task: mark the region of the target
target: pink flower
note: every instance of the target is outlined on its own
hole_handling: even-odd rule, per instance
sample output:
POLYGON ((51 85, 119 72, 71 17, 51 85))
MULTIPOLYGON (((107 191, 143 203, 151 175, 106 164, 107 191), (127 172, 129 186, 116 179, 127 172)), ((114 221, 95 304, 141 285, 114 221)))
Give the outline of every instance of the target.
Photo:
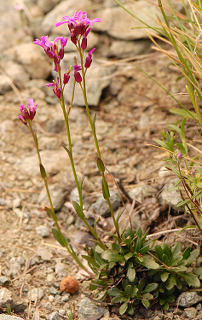
POLYGON ((68 72, 64 74, 63 79, 63 84, 67 84, 69 82, 70 76, 69 72, 68 72))
POLYGON ((46 84, 47 87, 51 87, 51 86, 53 87, 53 91, 56 96, 60 99, 61 95, 61 87, 59 87, 59 78, 57 77, 56 83, 55 81, 52 83, 46 84))
POLYGON ((76 82, 80 83, 81 81, 82 83, 82 78, 79 72, 81 70, 82 70, 81 66, 75 65, 74 66, 74 75, 76 82))
POLYGON ((85 68, 89 68, 92 62, 92 53, 94 52, 95 48, 93 48, 93 49, 89 51, 88 56, 86 58, 84 66, 85 68))
MULTIPOLYGON (((62 18, 66 20, 67 21, 62 21, 55 24, 56 28, 57 27, 63 24, 67 23, 68 25, 69 31, 70 29, 71 41, 75 44, 77 44, 78 36, 80 35, 84 38, 86 38, 91 28, 90 28, 94 22, 98 22, 102 21, 98 18, 91 20, 88 18, 87 17, 87 13, 82 11, 80 11, 74 13, 73 17, 65 16, 62 18)), ((87 45, 86 39, 84 41, 87 45)), ((85 43, 84 46, 85 48, 85 43)))
POLYGON ((66 46, 68 38, 61 37, 57 37, 54 41, 55 42, 49 42, 48 40, 48 36, 42 36, 41 39, 42 40, 36 39, 33 43, 38 45, 42 47, 49 58, 53 59, 55 64, 55 71, 58 71, 58 66, 63 58, 64 56, 64 47, 66 46), (60 44, 59 46, 59 42, 60 40, 60 44))
POLYGON ((28 99, 28 101, 30 105, 28 105, 25 107, 22 103, 20 107, 21 115, 17 117, 26 125, 27 124, 27 120, 31 120, 32 121, 36 113, 36 110, 37 104, 34 105, 34 103, 33 99, 28 99))

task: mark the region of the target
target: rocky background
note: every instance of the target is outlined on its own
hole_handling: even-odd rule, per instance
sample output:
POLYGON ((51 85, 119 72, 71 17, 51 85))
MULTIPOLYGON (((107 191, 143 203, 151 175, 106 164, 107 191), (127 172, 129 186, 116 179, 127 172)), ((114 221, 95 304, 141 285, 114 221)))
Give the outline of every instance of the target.
MULTIPOLYGON (((31 136, 26 128, 18 119, 20 103, 26 104, 27 99, 34 99, 38 105, 35 123, 42 159, 48 175, 48 180, 54 204, 63 232, 75 247, 77 253, 82 253, 85 243, 92 245, 91 237, 75 213, 71 204, 78 196, 71 171, 69 160, 61 145, 66 140, 64 122, 58 102, 51 89, 44 86, 54 78, 53 66, 39 46, 33 44, 34 39, 48 34, 51 40, 60 35, 69 36, 66 25, 57 28, 53 27, 65 15, 71 16, 78 10, 86 11, 91 19, 99 17, 102 21, 93 25, 88 44, 89 49, 96 48, 93 58, 93 63, 87 74, 88 99, 93 114, 96 113, 96 124, 98 137, 104 162, 114 178, 109 173, 106 177, 110 186, 112 203, 115 211, 123 210, 121 221, 122 228, 128 225, 129 215, 134 228, 142 227, 145 232, 149 226, 151 233, 157 233, 162 240, 171 243, 185 240, 168 231, 188 224, 189 217, 178 211, 176 206, 180 199, 178 193, 168 191, 174 184, 174 178, 165 169, 161 161, 165 155, 149 145, 154 143, 154 138, 160 138, 159 131, 167 131, 167 124, 176 122, 177 118, 169 113, 169 108, 175 105, 167 95, 134 65, 137 64, 174 94, 185 91, 185 81, 181 79, 175 82, 179 75, 166 58, 152 48, 152 44, 144 30, 130 28, 139 26, 137 21, 129 15, 112 0, 26 0, 19 2, 8 0, 1 3, 0 10, 0 48, 1 52, 0 81, 0 247, 0 319, 9 320, 8 311, 5 305, 10 304, 12 311, 26 319, 36 319, 43 318, 53 320, 67 319, 66 313, 72 309, 79 320, 118 319, 115 308, 108 308, 104 305, 99 306, 89 299, 88 282, 83 274, 56 242, 51 232, 52 223, 42 208, 48 203, 39 173, 37 160, 31 136), (79 280, 80 286, 79 291, 73 295, 60 291, 59 286, 61 279, 68 275, 73 275, 79 280)), ((93 223, 99 217, 99 227, 105 232, 113 227, 107 206, 101 195, 101 179, 95 163, 96 154, 82 99, 81 93, 78 87, 70 116, 70 120, 76 169, 80 177, 84 177, 84 204, 89 223, 93 223)), ((195 291, 190 298, 190 292, 178 302, 178 309, 175 305, 165 316, 160 310, 151 310, 139 309, 135 319, 181 319, 185 317, 193 319, 201 319, 201 298, 195 291)), ((121 1, 141 19, 151 25, 155 25, 156 15, 161 16, 156 2, 136 1, 121 1)), ((76 54, 74 46, 68 41, 62 70, 69 69, 76 54)), ((67 88, 65 94, 67 104, 71 95, 71 83, 67 88)), ((189 126, 188 137, 193 138, 194 129, 190 121, 189 126)), ((187 96, 180 96, 181 101, 187 103, 187 96)), ((175 5, 180 9, 181 1, 175 1, 175 5)))

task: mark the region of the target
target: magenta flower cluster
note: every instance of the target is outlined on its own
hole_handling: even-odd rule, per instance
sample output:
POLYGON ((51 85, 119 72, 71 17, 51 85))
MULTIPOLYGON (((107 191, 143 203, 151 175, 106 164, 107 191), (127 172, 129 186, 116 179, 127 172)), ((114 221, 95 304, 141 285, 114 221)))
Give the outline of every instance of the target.
MULTIPOLYGON (((42 36, 41 39, 37 39, 33 42, 42 47, 48 57, 52 59, 54 63, 54 69, 58 74, 57 79, 51 83, 47 84, 48 87, 52 87, 55 95, 60 99, 65 85, 69 82, 70 76, 70 70, 63 75, 63 79, 61 79, 61 70, 60 63, 64 56, 64 49, 67 43, 68 39, 63 36, 57 38, 52 42, 49 41, 48 36, 42 36)), ((71 40, 76 46, 78 51, 82 52, 81 56, 83 57, 83 53, 87 46, 87 37, 89 33, 94 22, 98 22, 102 21, 98 18, 91 20, 87 17, 87 13, 82 11, 74 13, 73 17, 64 16, 65 21, 58 22, 55 26, 57 27, 61 25, 66 23, 70 31, 71 40)), ((92 55, 95 49, 95 48, 89 51, 84 63, 81 63, 82 66, 74 65, 74 77, 76 82, 81 83, 82 81, 82 76, 80 73, 81 70, 83 75, 86 70, 91 66, 92 60, 92 55)), ((20 108, 21 114, 19 117, 21 121, 25 124, 27 124, 27 120, 31 120, 34 118, 36 111, 36 105, 34 105, 33 99, 29 99, 29 104, 26 109, 22 104, 20 108)))
POLYGON ((18 117, 25 125, 27 124, 27 120, 30 121, 28 120, 32 121, 36 113, 36 109, 37 105, 36 103, 35 105, 33 99, 28 99, 29 105, 26 106, 26 107, 22 104, 21 103, 20 109, 21 113, 18 117))
POLYGON ((98 18, 91 20, 87 17, 87 13, 82 11, 81 11, 74 13, 73 17, 65 16, 62 18, 66 20, 65 21, 57 22, 55 26, 57 27, 63 24, 67 23, 70 32, 71 40, 76 46, 78 42, 81 36, 81 48, 85 50, 87 47, 87 37, 91 29, 92 24, 95 22, 100 22, 102 21, 98 18))

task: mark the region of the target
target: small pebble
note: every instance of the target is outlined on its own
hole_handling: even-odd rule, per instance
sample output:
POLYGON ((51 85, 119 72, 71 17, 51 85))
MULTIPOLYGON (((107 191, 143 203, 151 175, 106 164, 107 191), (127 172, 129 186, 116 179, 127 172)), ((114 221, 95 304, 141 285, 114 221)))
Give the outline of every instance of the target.
POLYGON ((51 296, 48 296, 49 301, 52 302, 56 299, 55 298, 53 295, 49 295, 51 296))
POLYGON ((40 226, 36 228, 35 229, 37 234, 42 236, 43 238, 48 237, 49 237, 50 233, 50 231, 48 227, 44 226, 40 226))
POLYGON ((46 278, 48 282, 52 282, 55 281, 55 276, 52 274, 48 274, 46 278))
POLYGON ((68 302, 70 297, 70 293, 65 293, 62 297, 62 301, 64 302, 68 302))
POLYGON ((49 291, 52 295, 56 295, 58 292, 56 288, 52 286, 51 286, 49 290, 49 291))
POLYGON ((40 288, 33 288, 35 289, 31 289, 28 294, 28 297, 32 300, 30 301, 34 301, 39 300, 43 298, 44 294, 43 290, 40 288))

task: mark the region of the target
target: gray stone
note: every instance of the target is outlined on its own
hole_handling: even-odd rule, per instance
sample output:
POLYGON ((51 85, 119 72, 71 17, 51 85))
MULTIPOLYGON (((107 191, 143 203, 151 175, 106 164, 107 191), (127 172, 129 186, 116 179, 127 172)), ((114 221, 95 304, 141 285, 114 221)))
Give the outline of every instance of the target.
POLYGON ((63 320, 64 319, 62 315, 61 315, 57 312, 53 312, 48 316, 48 320, 63 320))
POLYGON ((51 71, 51 62, 50 60, 41 49, 38 45, 31 43, 24 43, 26 44, 21 44, 9 49, 5 52, 10 58, 12 60, 22 65, 31 78, 40 79, 45 79, 50 75, 51 71))
POLYGON ((50 119, 47 123, 47 131, 50 132, 56 133, 60 133, 62 129, 64 126, 65 122, 63 118, 59 117, 59 118, 50 119))
POLYGON ((62 301, 64 302, 68 302, 70 297, 70 293, 65 293, 62 297, 62 301))
POLYGON ((17 316, 13 316, 5 314, 0 314, 0 320, 25 320, 22 318, 17 316))
POLYGON ((50 233, 50 231, 48 227, 42 225, 40 226, 35 228, 37 234, 42 236, 44 238, 49 237, 50 233))
POLYGON ((11 281, 8 277, 4 276, 0 276, 0 286, 4 286, 8 284, 9 284, 10 280, 11 281))
POLYGON ((11 90, 13 89, 11 87, 9 81, 6 81, 6 79, 4 75, 0 74, 0 94, 2 94, 2 95, 11 90))
MULTIPOLYGON (((104 217, 106 217, 110 216, 110 209, 109 209, 107 201, 102 197, 99 197, 95 203, 91 205, 90 209, 96 210, 94 211, 104 217)), ((115 191, 111 192, 110 200, 112 207, 114 211, 118 209, 121 203, 121 200, 118 192, 117 191, 113 192, 115 191)))
POLYGON ((162 205, 166 204, 170 206, 175 210, 184 211, 184 207, 183 206, 179 207, 177 207, 177 204, 183 199, 181 199, 179 191, 175 190, 171 191, 172 188, 174 188, 176 181, 176 180, 168 182, 165 186, 159 198, 160 202, 162 205))
MULTIPOLYGON (((65 201, 65 198, 67 193, 63 191, 63 190, 56 182, 56 184, 49 186, 49 190, 51 195, 51 198, 53 205, 55 211, 61 210, 60 209, 63 205, 65 201)), ((38 198, 38 202, 39 204, 43 202, 44 202, 46 206, 49 205, 49 202, 45 187, 44 187, 41 192, 38 198)))
POLYGON ((28 292, 28 296, 31 301, 34 301, 42 299, 44 295, 44 291, 40 288, 34 288, 32 289, 28 292))
POLYGON ((43 136, 42 138, 41 136, 40 143, 40 148, 42 149, 51 150, 55 150, 57 148, 58 142, 57 138, 55 137, 49 137, 43 136))
POLYGON ((148 197, 154 195, 157 191, 153 186, 149 185, 140 185, 136 187, 131 190, 130 190, 129 194, 132 199, 134 199, 134 198, 139 202, 143 201, 142 200, 142 197, 148 197))
POLYGON ((29 81, 30 77, 28 73, 29 72, 26 72, 24 67, 21 65, 12 61, 7 61, 4 67, 4 70, 6 74, 15 84, 19 86, 23 86, 29 81))
MULTIPOLYGON (((87 70, 86 77, 86 88, 88 100, 89 105, 97 106, 100 100, 103 89, 110 85, 110 80, 108 77, 114 69, 114 67, 109 65, 105 66, 103 64, 93 61, 90 68, 87 70)), ((65 54, 64 58, 61 63, 62 74, 69 69, 70 65, 74 65, 74 58, 75 54, 65 54)), ((80 87, 77 82, 75 88, 74 101, 74 105, 81 106, 85 106, 82 91, 80 87)), ((69 103, 71 101, 72 93, 72 88, 74 80, 73 74, 69 82, 65 88, 64 93, 65 100, 69 103)), ((77 63, 80 64, 79 60, 78 58, 77 63)))
POLYGON ((37 3, 40 9, 45 13, 47 13, 53 9, 60 1, 61 0, 38 0, 37 3))
MULTIPOLYGON (((56 22, 63 21, 63 16, 65 15, 72 16, 76 13, 74 12, 80 10, 88 12, 88 17, 90 17, 90 13, 92 9, 92 4, 90 0, 75 0, 73 1, 69 0, 67 1, 63 1, 56 6, 47 14, 46 15, 42 22, 42 27, 41 25, 44 34, 50 34, 69 35, 69 30, 66 24, 56 28, 55 25, 56 22)), ((94 18, 96 17, 92 17, 92 19, 94 18)))
MULTIPOLYGON (((102 22, 94 24, 94 30, 106 32, 111 36, 115 38, 126 40, 131 40, 147 38, 147 34, 144 30, 139 27, 143 25, 128 13, 120 7, 115 7, 111 8, 107 8, 99 12, 99 17, 102 22), (130 29, 134 27, 138 27, 137 29, 130 29)), ((130 5, 125 5, 125 8, 133 13, 141 20, 153 27, 158 25, 155 21, 157 15, 160 16, 160 12, 157 6, 153 6, 146 1, 142 0, 134 3, 135 4, 130 3, 130 5)))
POLYGON ((109 317, 109 312, 108 310, 97 305, 92 301, 88 298, 84 297, 86 298, 81 299, 81 300, 79 303, 78 316, 78 320, 97 320, 103 317, 104 316, 109 317))
POLYGON ((5 308, 7 304, 8 305, 12 305, 13 301, 12 296, 12 292, 6 288, 2 287, 1 289, 0 287, 0 306, 1 308, 5 308))
POLYGON ((40 257, 41 257, 43 261, 49 261, 51 260, 53 256, 50 249, 47 248, 43 246, 39 247, 38 246, 37 253, 40 257))
POLYGON ((54 295, 56 295, 58 292, 56 288, 52 286, 51 286, 49 290, 50 293, 54 295))
POLYGON ((114 56, 117 58, 127 58, 133 56, 133 57, 140 54, 146 53, 146 52, 149 48, 151 44, 152 43, 148 40, 140 40, 138 41, 113 41, 109 49, 108 53, 108 57, 114 56))
POLYGON ((184 311, 184 316, 187 318, 192 319, 196 319, 197 313, 198 311, 193 307, 189 307, 191 308, 185 308, 184 311))
POLYGON ((66 265, 63 263, 57 263, 55 266, 55 273, 60 277, 62 277, 67 276, 66 265))
MULTIPOLYGON (((58 173, 62 169, 64 169, 64 164, 66 164, 68 159, 67 153, 63 150, 57 150, 57 154, 55 151, 49 150, 44 150, 40 152, 42 160, 42 161, 45 168, 47 174, 54 175, 58 173)), ((16 160, 15 166, 17 171, 21 171, 25 174, 29 176, 36 176, 40 174, 38 159, 36 153, 25 156, 27 157, 21 156, 23 157, 16 160)))
POLYGON ((15 276, 19 275, 21 268, 20 264, 13 258, 9 261, 9 267, 11 272, 13 276, 15 276))
POLYGON ((199 302, 200 301, 202 301, 202 297, 197 294, 197 292, 191 291, 193 292, 186 291, 188 292, 184 292, 181 294, 180 295, 177 300, 177 304, 181 307, 189 307, 199 302))

